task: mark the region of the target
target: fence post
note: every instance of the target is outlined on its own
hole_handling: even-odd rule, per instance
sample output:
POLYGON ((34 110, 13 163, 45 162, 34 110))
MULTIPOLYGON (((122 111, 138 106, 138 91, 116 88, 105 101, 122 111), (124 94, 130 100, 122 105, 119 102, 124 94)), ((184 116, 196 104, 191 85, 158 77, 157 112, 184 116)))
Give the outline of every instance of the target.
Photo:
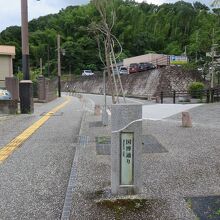
POLYGON ((214 89, 211 89, 211 103, 215 102, 214 101, 214 89))
POLYGON ((174 89, 173 94, 173 104, 177 103, 176 102, 176 91, 174 89))
POLYGON ((161 91, 161 104, 163 104, 163 91, 161 91))
POLYGON ((207 99, 206 97, 206 103, 209 103, 210 101, 210 92, 208 88, 206 91, 206 95, 207 99))

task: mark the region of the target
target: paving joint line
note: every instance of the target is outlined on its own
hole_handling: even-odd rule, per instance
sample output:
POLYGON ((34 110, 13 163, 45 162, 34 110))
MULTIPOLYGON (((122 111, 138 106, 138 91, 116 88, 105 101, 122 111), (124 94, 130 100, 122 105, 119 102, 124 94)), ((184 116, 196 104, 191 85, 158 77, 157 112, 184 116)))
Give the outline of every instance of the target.
MULTIPOLYGON (((73 202, 73 193, 76 186, 77 171, 77 167, 79 155, 79 147, 76 147, 75 155, 73 161, 69 178, 69 180, 65 196, 65 198, 62 212, 61 219, 62 220, 69 220, 71 215, 72 206, 73 202)), ((84 111, 81 120, 80 125, 79 136, 80 136, 82 128, 82 125, 85 118, 86 112, 87 111, 84 111)))

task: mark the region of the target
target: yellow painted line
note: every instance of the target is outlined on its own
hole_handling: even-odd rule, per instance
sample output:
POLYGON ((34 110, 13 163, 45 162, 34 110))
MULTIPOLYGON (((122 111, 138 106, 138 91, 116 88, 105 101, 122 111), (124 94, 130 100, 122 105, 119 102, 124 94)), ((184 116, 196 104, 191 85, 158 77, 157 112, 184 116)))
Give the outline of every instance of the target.
POLYGON ((67 100, 60 105, 54 108, 46 114, 36 122, 29 127, 25 130, 19 135, 2 148, 0 150, 0 164, 4 162, 15 150, 19 147, 34 133, 52 116, 58 111, 64 107, 64 106, 70 102, 70 97, 67 97, 67 100))

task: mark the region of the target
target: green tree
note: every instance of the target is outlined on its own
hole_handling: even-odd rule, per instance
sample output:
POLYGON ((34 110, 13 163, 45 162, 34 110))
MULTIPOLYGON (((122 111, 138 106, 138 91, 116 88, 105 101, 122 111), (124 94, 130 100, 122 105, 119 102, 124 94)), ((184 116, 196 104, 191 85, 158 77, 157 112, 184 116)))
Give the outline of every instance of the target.
MULTIPOLYGON (((184 47, 187 46, 187 52, 191 60, 196 60, 205 59, 206 52, 210 50, 212 42, 212 30, 215 29, 215 43, 220 45, 220 13, 218 7, 220 0, 216 0, 212 3, 217 6, 211 12, 208 6, 203 4, 198 1, 192 4, 182 1, 177 2, 173 4, 163 4, 159 6, 145 2, 139 3, 132 0, 113 0, 107 7, 106 19, 110 22, 111 15, 111 9, 114 8, 115 16, 114 24, 111 32, 120 42, 123 48, 123 57, 129 57, 143 54, 149 51, 153 51, 156 53, 174 54, 179 55, 184 51, 184 47)), ((30 61, 31 69, 39 68, 39 59, 43 58, 43 65, 46 72, 52 74, 56 75, 57 69, 57 50, 56 39, 58 32, 62 37, 62 43, 61 47, 66 50, 66 55, 62 57, 62 72, 69 72, 70 66, 73 74, 79 74, 83 68, 89 65, 93 66, 94 70, 101 70, 103 65, 99 58, 96 38, 88 29, 91 23, 99 23, 101 20, 100 15, 92 2, 82 6, 70 6, 56 14, 52 14, 35 19, 29 22, 30 42, 30 61)), ((13 26, 7 28, 0 33, 0 44, 12 45, 16 46, 16 56, 14 64, 14 72, 21 70, 21 31, 19 26, 13 26)), ((117 45, 114 49, 118 50, 120 49, 117 45)), ((106 0, 101 2, 106 4, 106 0)))

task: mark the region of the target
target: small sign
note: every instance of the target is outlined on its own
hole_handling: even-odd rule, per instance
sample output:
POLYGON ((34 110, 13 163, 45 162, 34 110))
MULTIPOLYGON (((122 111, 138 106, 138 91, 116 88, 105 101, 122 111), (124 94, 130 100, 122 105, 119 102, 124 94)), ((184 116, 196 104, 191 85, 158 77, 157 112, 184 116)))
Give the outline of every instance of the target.
POLYGON ((133 159, 134 137, 134 133, 128 132, 127 133, 123 132, 121 134, 121 174, 120 185, 133 185, 133 159))
POLYGON ((171 58, 172 61, 175 61, 176 59, 174 55, 172 55, 171 58))
POLYGON ((187 55, 186 57, 185 55, 179 56, 171 55, 170 58, 170 64, 178 65, 178 64, 182 65, 180 64, 186 64, 188 61, 187 55))

